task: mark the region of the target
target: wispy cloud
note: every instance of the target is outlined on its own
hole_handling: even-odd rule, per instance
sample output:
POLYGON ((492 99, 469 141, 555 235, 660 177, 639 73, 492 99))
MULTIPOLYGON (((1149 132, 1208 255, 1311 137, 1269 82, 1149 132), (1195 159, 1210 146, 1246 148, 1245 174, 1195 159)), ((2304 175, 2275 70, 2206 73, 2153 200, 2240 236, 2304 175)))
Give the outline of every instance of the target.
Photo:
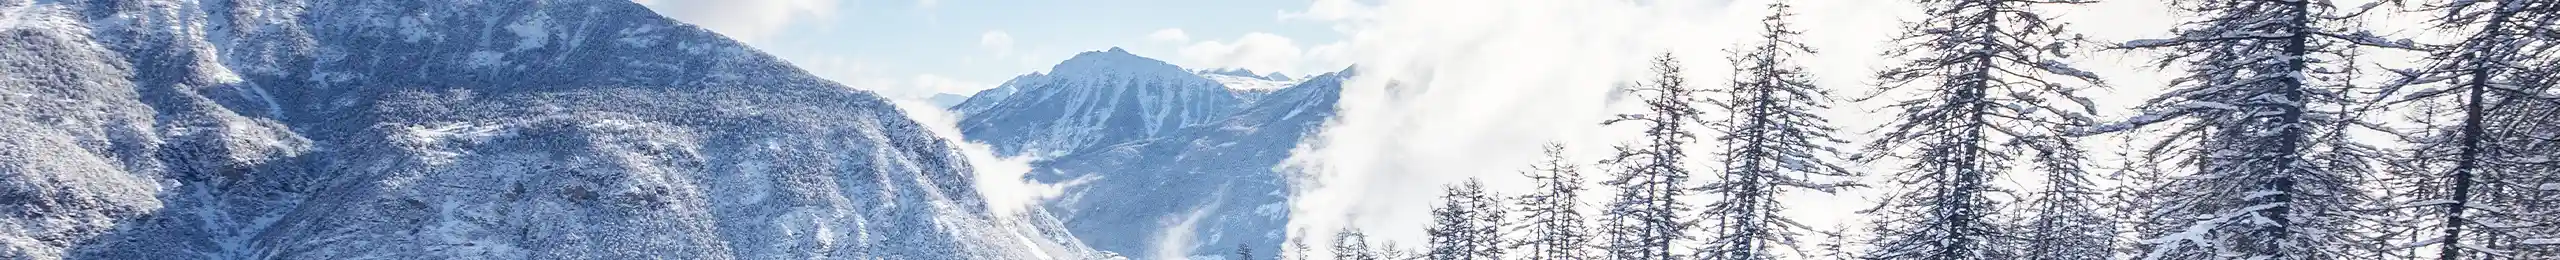
POLYGON ((1187 32, 1178 28, 1167 28, 1158 30, 1151 33, 1147 36, 1150 41, 1164 43, 1188 43, 1191 39, 1187 32))
POLYGON ((1077 184, 1073 182, 1058 184, 1042 183, 1023 178, 1031 169, 1030 163, 1034 158, 996 156, 987 144, 966 141, 956 127, 957 117, 946 110, 919 100, 899 100, 894 103, 912 119, 923 125, 938 137, 951 142, 968 161, 974 173, 973 186, 987 202, 990 211, 996 213, 998 217, 1010 218, 1038 206, 1041 202, 1061 195, 1064 187, 1077 184))
POLYGON ((1153 259, 1190 259, 1195 254, 1192 250, 1199 222, 1209 216, 1210 212, 1221 205, 1211 204, 1196 208, 1187 213, 1176 215, 1169 215, 1159 220, 1165 228, 1157 232, 1156 241, 1150 254, 1153 259))
MULTIPOLYGON (((1350 43, 1327 50, 1358 65, 1360 76, 1344 87, 1339 117, 1293 155, 1293 166, 1309 175, 1292 201, 1291 236, 1324 243, 1331 231, 1358 227, 1379 239, 1418 242, 1441 184, 1481 176, 1496 187, 1519 187, 1516 170, 1539 157, 1541 143, 1556 141, 1573 143, 1581 158, 1593 158, 1626 132, 1606 130, 1597 123, 1610 116, 1619 99, 1613 89, 1644 74, 1644 58, 1669 49, 1688 54, 1711 54, 1715 33, 1704 26, 1714 9, 1709 6, 1643 5, 1620 1, 1466 0, 1391 1, 1378 6, 1343 6, 1349 1, 1319 1, 1297 17, 1330 19, 1353 29, 1350 43)), ((1706 56, 1690 55, 1693 62, 1714 61, 1706 56)))
POLYGON ((979 40, 979 45, 987 51, 996 57, 1005 57, 1011 55, 1015 47, 1014 38, 1009 34, 1003 31, 997 30, 982 33, 979 40))
POLYGON ((739 40, 752 43, 769 39, 775 32, 797 25, 828 20, 837 14, 838 7, 843 6, 852 0, 765 0, 743 1, 721 0, 634 0, 664 15, 701 26, 739 40))
POLYGON ((1243 68, 1259 71, 1281 71, 1304 74, 1305 67, 1314 61, 1305 56, 1306 51, 1290 38, 1270 33, 1255 32, 1245 34, 1231 41, 1208 40, 1190 43, 1177 52, 1192 65, 1228 68, 1243 68))
POLYGON ((921 74, 915 76, 909 83, 913 93, 901 93, 911 97, 921 98, 943 93, 955 93, 962 94, 971 93, 995 87, 988 83, 964 80, 933 74, 921 74))

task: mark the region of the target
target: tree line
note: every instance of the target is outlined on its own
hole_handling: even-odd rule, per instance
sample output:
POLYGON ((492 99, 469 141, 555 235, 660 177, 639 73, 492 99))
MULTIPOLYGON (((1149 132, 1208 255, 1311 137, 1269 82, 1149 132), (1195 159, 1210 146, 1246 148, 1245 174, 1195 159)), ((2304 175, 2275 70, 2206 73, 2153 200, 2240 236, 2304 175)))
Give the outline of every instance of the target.
POLYGON ((2547 55, 2560 46, 2560 0, 2383 0, 2370 5, 2342 6, 2327 0, 2171 0, 2186 17, 2165 38, 2094 45, 2038 8, 2093 3, 2087 0, 1917 0, 1929 16, 1907 24, 1886 55, 1901 62, 1875 74, 1877 94, 1853 100, 1886 102, 1894 115, 1864 147, 1850 148, 1820 111, 1836 100, 1797 60, 1817 52, 1802 42, 1786 1, 1769 4, 1756 44, 1732 50, 1732 80, 1715 89, 1692 86, 1669 53, 1651 61, 1657 76, 1631 88, 1646 110, 1609 119, 1603 124, 1641 126, 1645 138, 1615 147, 1615 155, 1588 165, 1566 158, 1558 144, 1547 147, 1547 159, 1524 172, 1533 189, 1505 197, 1472 180, 1448 187, 1420 250, 1370 242, 1360 231, 1342 231, 1321 256, 1303 243, 1291 244, 1281 258, 1386 259, 2017 259, 2044 260, 2111 259, 2560 259, 2560 135, 2560 60, 2547 55), (2070 55, 2092 50, 2155 53, 2152 66, 2178 72, 2161 94, 2138 104, 2129 119, 2098 120, 2098 105, 2080 92, 2109 86, 2099 75, 2072 67, 2070 55), (1859 213, 1871 221, 1861 230, 1814 227, 1787 217, 1783 194, 1871 188, 1884 191, 1885 199, 1859 213), (2423 15, 2431 32, 2454 36, 2442 44, 2389 39, 2369 32, 2357 20, 2384 13, 2423 15), (2095 167, 2084 144, 2099 136, 2124 137, 2122 167, 2095 167), (2427 53, 2411 66, 2374 66, 2361 55, 2374 49, 2427 53), (1586 167, 1609 174, 1596 184, 1611 187, 1602 205, 1583 205, 1586 167), (1896 163, 1867 183, 1849 165, 1896 163), (1684 148, 1701 142, 1718 145, 1711 156, 1693 156, 1684 148), (2007 186, 1998 181, 2028 175, 2040 183, 2007 186), (1712 160, 1713 169, 1691 169, 1692 160, 1712 160))

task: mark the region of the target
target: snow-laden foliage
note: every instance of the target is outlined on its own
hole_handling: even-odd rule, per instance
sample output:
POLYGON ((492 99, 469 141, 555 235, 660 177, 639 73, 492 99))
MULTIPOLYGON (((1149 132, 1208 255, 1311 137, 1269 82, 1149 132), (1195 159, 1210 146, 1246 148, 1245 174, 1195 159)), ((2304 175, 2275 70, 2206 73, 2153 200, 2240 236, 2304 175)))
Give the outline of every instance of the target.
MULTIPOLYGON (((2105 193, 2090 180, 2090 174, 2084 167, 2087 159, 2081 154, 2058 154, 2044 153, 2036 156, 2048 160, 2038 160, 2031 170, 2044 175, 2043 188, 2030 195, 2022 206, 2026 207, 2025 221, 2015 229, 2020 232, 2017 251, 2022 260, 2097 260, 2112 259, 2119 242, 2115 220, 2117 216, 2109 214, 2114 204, 2105 193)), ((2059 151, 2075 151, 2075 142, 2065 138, 2036 144, 2065 146, 2038 150, 2059 151)))
POLYGON ((1798 238, 1813 229, 1787 216, 1778 198, 1797 191, 1831 192, 1845 184, 1836 182, 1855 176, 1839 164, 1840 152, 1833 147, 1846 143, 1833 137, 1829 120, 1816 114, 1828 109, 1829 93, 1812 82, 1814 77, 1794 61, 1814 51, 1799 41, 1801 33, 1786 21, 1793 15, 1784 1, 1769 4, 1769 15, 1763 19, 1762 43, 1743 51, 1733 59, 1736 71, 1725 98, 1719 102, 1731 116, 1707 126, 1724 134, 1716 140, 1726 148, 1721 152, 1723 174, 1709 179, 1697 190, 1710 196, 1708 201, 1700 205, 1704 246, 1699 253, 1703 259, 1742 260, 1778 259, 1782 256, 1805 257, 1807 242, 1798 238))
POLYGON ((2344 9, 2327 0, 2215 0, 2176 2, 2177 7, 2194 17, 2173 30, 2174 38, 2136 41, 2121 47, 2162 51, 2161 66, 2180 65, 2187 73, 2171 82, 2171 90, 2139 106, 2144 113, 2121 123, 2087 129, 2084 134, 2147 128, 2153 141, 2139 157, 2181 174, 2162 179, 2156 195, 2168 198, 2152 205, 2144 227, 2142 259, 2337 259, 2370 256, 2370 214, 2358 210, 2372 198, 2359 189, 2369 180, 2366 157, 2374 155, 2347 132, 2359 124, 2351 90, 2355 65, 2350 60, 2359 46, 2404 46, 2357 29, 2350 16, 2362 10, 2344 9))
POLYGON ((1504 224, 1512 226, 1507 233, 1512 240, 1504 248, 1519 258, 1528 260, 1591 259, 1598 257, 1590 254, 1594 238, 1583 212, 1580 195, 1585 189, 1579 165, 1569 164, 1564 154, 1564 147, 1559 144, 1551 144, 1546 147, 1547 160, 1522 173, 1533 183, 1533 189, 1512 199, 1516 207, 1511 210, 1519 217, 1504 224))
POLYGON ((1470 179, 1461 183, 1446 187, 1442 205, 1435 206, 1432 212, 1434 225, 1424 230, 1429 239, 1426 258, 1436 260, 1500 260, 1503 254, 1502 222, 1505 218, 1504 208, 1498 195, 1490 193, 1479 180, 1470 179))
POLYGON ((2142 227, 2165 226, 2167 222, 2175 222, 2180 220, 2150 219, 2147 210, 2182 199, 2165 196, 2171 192, 2170 188, 2159 184, 2168 180, 2163 165, 2142 161, 2138 147, 2147 147, 2147 143, 2130 140, 2109 140, 2116 143, 2113 156, 2119 159, 2116 163, 2121 166, 2107 176, 2115 182, 2102 191, 2107 197, 2103 202, 2111 207, 2105 216, 2115 221, 2108 226, 2113 230, 2109 234, 2119 242, 2108 247, 2111 256, 2117 257, 2139 255, 2146 249, 2136 238, 2144 237, 2142 227))
POLYGON ((2560 250, 2522 243, 2526 240, 2551 237, 2555 229, 2544 227, 2560 224, 2547 205, 2529 205, 2531 201, 2553 199, 2549 192, 2537 190, 2537 175, 2547 175, 2552 168, 2541 157, 2555 153, 2535 146, 2548 146, 2549 139, 2536 139, 2533 134, 2546 134, 2554 126, 2548 104, 2560 101, 2549 94, 2555 82, 2547 80, 2560 60, 2550 56, 2560 45, 2560 36, 2549 34, 2560 21, 2560 1, 2493 0, 2489 1, 2429 1, 2418 5, 2420 11, 2432 14, 2432 27, 2461 34, 2456 42, 2432 47, 2422 66, 2397 71, 2400 79, 2385 87, 2384 103, 2401 108, 2414 108, 2419 127, 2402 133, 2412 145, 2394 165, 2398 196, 2391 197, 2395 216, 2406 228, 2398 247, 2413 249, 2432 246, 2432 259, 2527 259, 2560 257, 2560 250))
POLYGON ((1692 188, 1687 186, 1692 174, 1684 162, 1690 158, 1685 149, 1698 139, 1692 128, 1699 123, 1702 112, 1695 105, 1704 91, 1687 85, 1678 61, 1666 52, 1652 61, 1657 78, 1632 88, 1634 94, 1640 95, 1646 109, 1643 113, 1622 115, 1604 124, 1638 124, 1644 127, 1645 142, 1617 147, 1617 155, 1601 163, 1616 167, 1613 177, 1602 184, 1616 187, 1617 192, 1605 210, 1602 231, 1607 242, 1605 248, 1614 259, 1669 259, 1675 256, 1674 245, 1692 236, 1693 219, 1684 216, 1692 210, 1687 200, 1692 188))
POLYGON ((1919 0, 1928 17, 1909 23, 1887 54, 1906 61, 1879 73, 1880 95, 1917 96, 1890 105, 1898 113, 1867 148, 1866 160, 1894 159, 1905 163, 1885 185, 1894 187, 1887 199, 1869 212, 1876 220, 1874 239, 1860 257, 1870 259, 2005 259, 2023 256, 2009 245, 2047 241, 2012 242, 2018 231, 2001 226, 2005 201, 1991 195, 2012 192, 1993 181, 2019 165, 2035 165, 2034 170, 2059 174, 2075 174, 2078 158, 2061 156, 2081 154, 2082 150, 2058 136, 2064 129, 2088 124, 2094 105, 2074 91, 2101 83, 2093 75, 2063 63, 2076 38, 2036 9, 2041 6, 2085 3, 2080 1, 1974 0, 1919 0))
MULTIPOLYGON (((2555 160, 2560 154, 2560 111, 2560 99, 2534 99, 2529 102, 2517 102, 2514 109, 2494 112, 2484 121, 2512 123, 2495 127, 2490 131, 2507 154, 2508 172, 2502 174, 2520 187, 2483 195, 2487 201, 2507 200, 2509 204, 2501 207, 2473 207, 2480 211, 2498 212, 2517 217, 2512 221, 2501 221, 2495 218, 2477 221, 2482 229, 2508 229, 2518 237, 2500 238, 2493 236, 2481 239, 2479 244, 2495 249, 2499 246, 2511 245, 2513 259, 2523 259, 2560 257, 2560 226, 2551 223, 2560 223, 2560 173, 2560 160, 2555 160)), ((2549 80, 2560 73, 2540 73, 2537 80, 2549 80)), ((2542 93, 2547 96, 2560 96, 2560 91, 2546 90, 2542 93)), ((2541 68, 2554 68, 2560 66, 2546 65, 2541 68)))

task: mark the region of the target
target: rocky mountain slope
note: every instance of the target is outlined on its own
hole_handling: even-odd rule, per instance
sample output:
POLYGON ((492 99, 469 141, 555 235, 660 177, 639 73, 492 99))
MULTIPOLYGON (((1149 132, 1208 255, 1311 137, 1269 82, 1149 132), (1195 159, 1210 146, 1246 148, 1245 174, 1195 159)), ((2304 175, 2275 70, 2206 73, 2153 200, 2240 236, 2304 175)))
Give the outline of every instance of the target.
POLYGON ((0 0, 0 259, 529 259, 738 258, 979 259, 1079 258, 1091 254, 1041 212, 997 216, 971 186, 971 168, 956 152, 876 95, 831 83, 715 33, 658 16, 637 4, 617 0, 351 1, 253 0, 0 0))

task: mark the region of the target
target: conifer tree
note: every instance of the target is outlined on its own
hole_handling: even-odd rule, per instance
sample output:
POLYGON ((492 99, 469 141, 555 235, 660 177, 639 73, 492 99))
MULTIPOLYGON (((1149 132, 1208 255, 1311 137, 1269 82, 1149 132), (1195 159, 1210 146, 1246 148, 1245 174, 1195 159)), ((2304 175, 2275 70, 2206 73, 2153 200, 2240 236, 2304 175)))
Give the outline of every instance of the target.
POLYGON ((2325 0, 2183 0, 2175 4, 2198 19, 2185 22, 2173 31, 2174 38, 2131 41, 2120 47, 2164 51, 2160 66, 2183 65, 2187 73, 2171 82, 2171 90, 2139 106, 2145 112, 2124 122, 2088 129, 2088 133, 2116 132, 2139 128, 2152 129, 2158 142, 2146 149, 2185 174, 2163 179, 2167 202, 2152 205, 2144 239, 2142 259, 2340 259, 2374 256, 2372 214, 2358 210, 2372 200, 2360 187, 2368 184, 2367 165, 2357 160, 2371 151, 2347 133, 2360 123, 2359 105, 2353 102, 2354 56, 2359 46, 2407 47, 2404 42, 2386 41, 2355 28, 2352 16, 2364 10, 2344 10, 2325 0))
POLYGON ((1278 255, 1276 258, 1294 260, 1303 260, 1312 258, 1313 250, 1311 246, 1306 243, 1304 237, 1291 237, 1288 241, 1287 250, 1285 254, 1278 255))
MULTIPOLYGON (((2064 62, 2077 39, 2037 10, 2044 6, 2088 3, 2080 0, 1918 0, 1929 16, 1909 24, 1887 54, 1905 61, 1878 74, 1883 94, 1912 94, 1921 98, 1900 100, 1889 107, 1899 113, 1881 130, 1883 135, 1868 146, 1866 160, 1897 159, 1905 164, 1889 179, 1896 188, 1878 207, 1867 211, 1879 220, 1870 228, 1876 232, 1863 259, 2007 259, 2021 257, 2017 232, 2001 222, 2017 217, 2000 215, 2008 201, 1991 196, 2013 192, 1993 182, 2020 164, 2036 168, 2077 167, 2080 148, 2058 136, 2063 130, 2088 125, 2095 106, 2074 92, 2102 84, 2093 74, 2073 68, 2064 62)), ((2061 170, 2039 169, 2050 174, 2061 170)))
POLYGON ((1370 246, 1366 235, 1356 230, 1346 229, 1337 233, 1334 240, 1331 252, 1334 260, 1381 260, 1380 253, 1370 246))
MULTIPOLYGON (((2108 219, 2115 221, 2110 227, 2115 231, 2111 233, 2118 240, 2128 242, 2137 240, 2144 235, 2159 232, 2153 228, 2171 226, 2160 223, 2152 223, 2147 211, 2165 203, 2174 202, 2176 191, 2166 190, 2164 185, 2159 185, 2167 180, 2167 173, 2159 166, 2172 164, 2155 162, 2159 160, 2170 159, 2150 152, 2138 151, 2138 147, 2148 147, 2150 142, 2135 140, 2116 140, 2115 155, 2120 161, 2121 167, 2108 177, 2117 181, 2105 191, 2109 196, 2108 203, 2110 209, 2108 219)), ((2145 249, 2137 243, 2117 243, 2109 247, 2113 259, 2141 255, 2145 249)))
POLYGON ((2559 98, 2547 95, 2553 84, 2547 80, 2555 48, 2560 48, 2560 35, 2552 35, 2553 23, 2560 23, 2560 1, 2489 0, 2485 1, 2434 1, 2419 4, 2419 10, 2434 14, 2429 22, 2438 29, 2463 35, 2454 43, 2433 47, 2421 67, 2398 71, 2401 79, 2386 87, 2387 103, 2398 107, 2429 106, 2418 110, 2450 112, 2420 114, 2421 128, 2405 135, 2414 146, 2406 151, 2399 176, 2408 181, 2401 208, 2418 223, 2431 224, 2407 235, 2417 241, 2404 247, 2435 245, 2433 259, 2494 259, 2560 257, 2556 255, 2522 256, 2523 240, 2540 237, 2521 227, 2555 225, 2548 219, 2519 214, 2524 202, 2538 193, 2531 166, 2551 153, 2530 151, 2532 124, 2540 124, 2518 114, 2550 114, 2549 110, 2529 111, 2533 103, 2547 103, 2559 98))
POLYGON ((1513 198, 1519 218, 1509 222, 1512 234, 1521 234, 1506 247, 1524 260, 1566 260, 1595 258, 1587 254, 1593 239, 1581 209, 1582 203, 1579 195, 1583 190, 1583 178, 1577 165, 1568 164, 1561 144, 1549 143, 1545 149, 1547 160, 1523 173, 1534 185, 1534 190, 1513 198))
MULTIPOLYGON (((2058 160, 2040 160, 2033 170, 2044 175, 2043 187, 2032 195, 2025 204, 2027 221, 2017 230, 2023 233, 2019 253, 2023 260, 2100 260, 2111 259, 2118 244, 2116 224, 2109 213, 2107 196, 2089 180, 2090 174, 2083 167, 2086 158, 2077 154, 2038 154, 2038 158, 2054 158, 2058 160)), ((2036 142, 2068 146, 2075 143, 2065 139, 2036 142)), ((2073 150, 2071 147, 2039 150, 2073 150)))
POLYGON ((1713 198, 1702 206, 1704 226, 1712 232, 1705 235, 1700 258, 1728 260, 1779 259, 1781 255, 1807 256, 1799 236, 1811 229, 1786 216, 1778 197, 1790 192, 1804 190, 1830 192, 1844 184, 1829 179, 1846 179, 1854 175, 1838 164, 1839 152, 1832 147, 1845 142, 1832 137, 1828 119, 1815 114, 1828 108, 1829 95, 1803 67, 1794 64, 1797 58, 1814 52, 1798 40, 1801 33, 1786 21, 1793 15, 1785 1, 1771 2, 1768 14, 1763 20, 1762 42, 1738 53, 1734 61, 1736 70, 1727 97, 1718 104, 1730 111, 1730 118, 1709 126, 1725 134, 1717 139, 1727 147, 1722 153, 1723 174, 1697 189, 1713 198))
POLYGON ((1471 178, 1464 182, 1446 187, 1442 205, 1436 206, 1432 211, 1435 225, 1425 229, 1429 242, 1426 254, 1430 260, 1499 260, 1502 250, 1500 231, 1500 222, 1502 215, 1500 201, 1487 193, 1479 180, 1471 178))
POLYGON ((1605 211, 1604 231, 1608 240, 1606 247, 1612 257, 1618 259, 1669 259, 1675 257, 1673 245, 1688 238, 1693 222, 1682 215, 1688 213, 1690 206, 1680 200, 1687 198, 1691 188, 1686 186, 1691 175, 1684 162, 1689 158, 1685 149, 1698 138, 1691 129, 1703 112, 1694 106, 1703 91, 1687 86, 1678 61, 1666 52, 1652 61, 1657 78, 1633 88, 1635 94, 1642 96, 1646 112, 1637 114, 1624 114, 1603 124, 1633 123, 1645 126, 1646 141, 1638 144, 1619 146, 1617 156, 1602 162, 1619 168, 1613 177, 1602 184, 1615 186, 1618 192, 1605 211))

